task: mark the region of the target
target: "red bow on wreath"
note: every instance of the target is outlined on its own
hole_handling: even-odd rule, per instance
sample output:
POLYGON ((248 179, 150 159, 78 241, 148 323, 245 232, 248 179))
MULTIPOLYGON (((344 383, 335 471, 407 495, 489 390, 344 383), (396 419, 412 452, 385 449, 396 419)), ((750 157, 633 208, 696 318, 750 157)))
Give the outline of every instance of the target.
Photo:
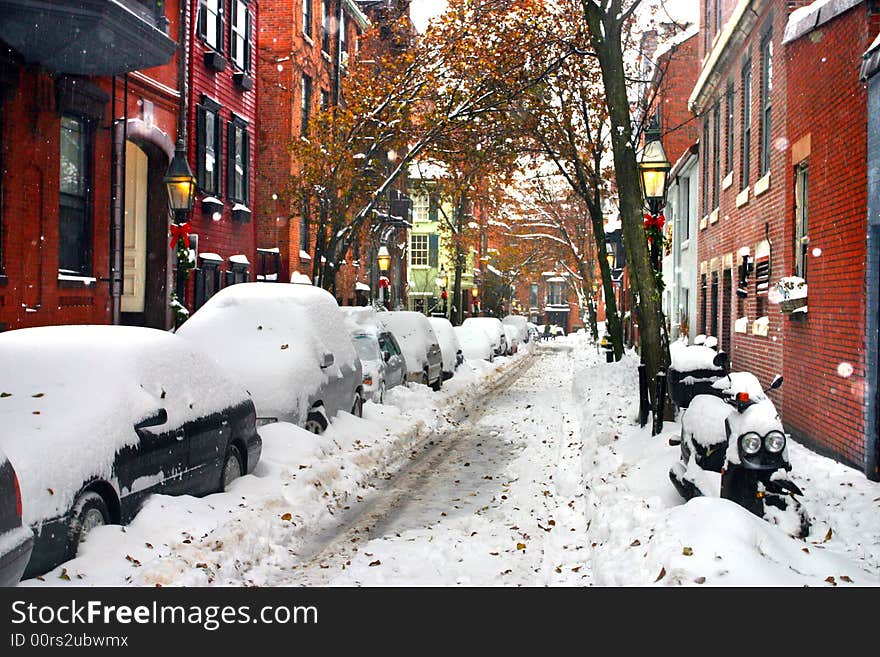
POLYGON ((663 213, 655 216, 647 212, 644 216, 644 225, 645 229, 655 228, 659 231, 662 231, 665 221, 665 217, 663 213))
POLYGON ((379 288, 390 288, 390 282, 388 278, 382 275, 379 279, 379 288))
POLYGON ((444 289, 441 293, 441 298, 445 301, 448 297, 447 291, 445 290, 444 289))
POLYGON ((172 223, 170 226, 170 231, 171 239, 169 245, 170 247, 174 247, 177 243, 179 239, 183 239, 186 248, 190 248, 190 241, 189 237, 191 232, 191 226, 189 222, 185 222, 181 224, 176 224, 172 223))

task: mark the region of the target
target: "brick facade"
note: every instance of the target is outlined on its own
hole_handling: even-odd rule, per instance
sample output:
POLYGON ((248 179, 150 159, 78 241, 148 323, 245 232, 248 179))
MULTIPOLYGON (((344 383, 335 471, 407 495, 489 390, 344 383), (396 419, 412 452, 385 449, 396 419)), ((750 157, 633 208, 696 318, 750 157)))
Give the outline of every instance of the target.
MULTIPOLYGON (((55 324, 110 323, 115 318, 110 286, 112 216, 121 216, 122 207, 111 200, 115 138, 121 146, 125 137, 149 153, 149 198, 161 198, 163 203, 150 202, 148 206, 152 258, 157 264, 152 269, 150 314, 141 317, 144 324, 167 327, 167 199, 161 181, 170 160, 177 131, 178 102, 176 53, 167 64, 141 71, 121 72, 115 77, 52 74, 35 65, 25 66, 19 55, 0 41, 0 160, 2 167, 2 205, 0 209, 0 330, 55 324), (88 254, 80 276, 59 275, 61 116, 65 114, 84 121, 90 144, 87 150, 88 188, 84 196, 88 233, 83 243, 88 254)), ((176 42, 179 28, 179 3, 171 0, 164 5, 168 37, 176 42)), ((121 156, 117 164, 121 180, 126 174, 121 156)))

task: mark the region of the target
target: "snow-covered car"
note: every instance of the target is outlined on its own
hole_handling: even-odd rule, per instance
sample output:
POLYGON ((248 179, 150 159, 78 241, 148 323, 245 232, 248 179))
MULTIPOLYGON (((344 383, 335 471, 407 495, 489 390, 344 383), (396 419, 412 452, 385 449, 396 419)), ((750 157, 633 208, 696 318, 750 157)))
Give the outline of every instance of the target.
POLYGON ((255 282, 238 284, 223 289, 212 297, 177 330, 178 335, 211 356, 252 394, 260 425, 278 421, 294 423, 314 433, 322 433, 338 412, 344 411, 361 416, 363 401, 363 377, 361 363, 351 342, 347 323, 332 295, 323 289, 307 285, 255 282))
POLYGON ((537 325, 536 325, 528 321, 527 328, 529 337, 529 341, 532 342, 532 341, 537 342, 539 338, 539 331, 537 325))
POLYGON ((377 314, 377 319, 385 329, 391 332, 402 350, 407 372, 407 381, 420 383, 431 386, 435 391, 442 387, 442 356, 438 338, 427 318, 423 314, 413 311, 392 311, 377 314))
POLYGON ((30 576, 42 573, 75 555, 79 544, 95 526, 129 523, 149 494, 202 495, 222 490, 235 478, 253 470, 262 452, 254 405, 248 393, 211 360, 176 335, 156 329, 116 326, 57 326, 13 330, 0 336, 0 446, 16 469, 20 485, 24 523, 34 530, 34 548, 24 575, 30 576))
POLYGON ((444 380, 452 377, 458 367, 464 361, 464 356, 460 345, 455 333, 454 328, 448 319, 441 317, 429 317, 428 319, 438 338, 440 344, 443 367, 443 376, 444 380))
POLYGON ((461 347, 464 357, 469 360, 481 360, 494 361, 495 355, 492 343, 488 335, 481 328, 472 325, 470 326, 458 326, 454 327, 454 331, 461 347))
POLYGON ((478 327, 486 333, 492 343, 495 356, 507 354, 508 350, 506 335, 501 320, 495 317, 469 317, 462 322, 462 326, 471 326, 478 327))
POLYGON ((30 558, 33 546, 33 531, 22 523, 22 509, 21 494, 17 477, 11 462, 0 449, 0 587, 8 587, 16 585, 20 579, 30 558))
POLYGON ((384 394, 386 390, 406 383, 406 370, 402 352, 393 335, 377 321, 375 311, 369 306, 341 306, 340 308, 349 320, 349 329, 354 347, 361 361, 363 371, 364 397, 380 404, 384 401, 384 394))
POLYGON ((511 325, 517 328, 519 333, 519 340, 521 344, 529 343, 530 338, 529 324, 525 316, 519 315, 507 315, 502 319, 502 323, 506 325, 511 325))
POLYGON ((505 333, 507 348, 506 356, 515 354, 518 350, 519 345, 521 341, 519 331, 519 329, 510 324, 501 323, 505 333))

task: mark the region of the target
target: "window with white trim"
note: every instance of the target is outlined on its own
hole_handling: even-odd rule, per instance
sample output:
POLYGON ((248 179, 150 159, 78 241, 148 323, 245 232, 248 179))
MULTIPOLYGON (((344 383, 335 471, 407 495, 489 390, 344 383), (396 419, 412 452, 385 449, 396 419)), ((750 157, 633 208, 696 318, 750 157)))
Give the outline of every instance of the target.
POLYGON ((222 13, 222 8, 220 0, 200 0, 199 5, 198 28, 198 34, 205 42, 210 47, 222 53, 223 18, 222 13))
POLYGON ((250 54, 251 18, 248 3, 243 0, 232 0, 232 14, 230 24, 230 57, 235 67, 242 71, 251 71, 250 54))
POLYGON ((430 203, 430 198, 428 194, 420 193, 412 196, 413 204, 413 217, 414 221, 423 222, 427 222, 429 219, 430 203))
POLYGON ((426 234, 412 234, 410 241, 410 266, 428 266, 429 262, 429 236, 426 234))
POLYGON ((796 169, 795 192, 795 275, 807 280, 808 247, 809 243, 808 228, 808 166, 806 160, 798 165, 796 169))

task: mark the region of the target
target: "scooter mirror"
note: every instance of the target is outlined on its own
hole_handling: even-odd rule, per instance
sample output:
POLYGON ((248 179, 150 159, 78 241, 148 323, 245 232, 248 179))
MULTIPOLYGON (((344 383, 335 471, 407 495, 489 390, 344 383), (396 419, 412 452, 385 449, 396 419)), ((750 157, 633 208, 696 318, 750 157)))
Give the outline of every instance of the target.
POLYGON ((777 389, 781 386, 783 382, 783 378, 781 375, 777 375, 773 380, 770 385, 769 389, 773 390, 777 389))
POLYGON ((723 367, 727 363, 728 359, 728 354, 722 351, 717 353, 713 360, 713 364, 717 366, 723 367))

